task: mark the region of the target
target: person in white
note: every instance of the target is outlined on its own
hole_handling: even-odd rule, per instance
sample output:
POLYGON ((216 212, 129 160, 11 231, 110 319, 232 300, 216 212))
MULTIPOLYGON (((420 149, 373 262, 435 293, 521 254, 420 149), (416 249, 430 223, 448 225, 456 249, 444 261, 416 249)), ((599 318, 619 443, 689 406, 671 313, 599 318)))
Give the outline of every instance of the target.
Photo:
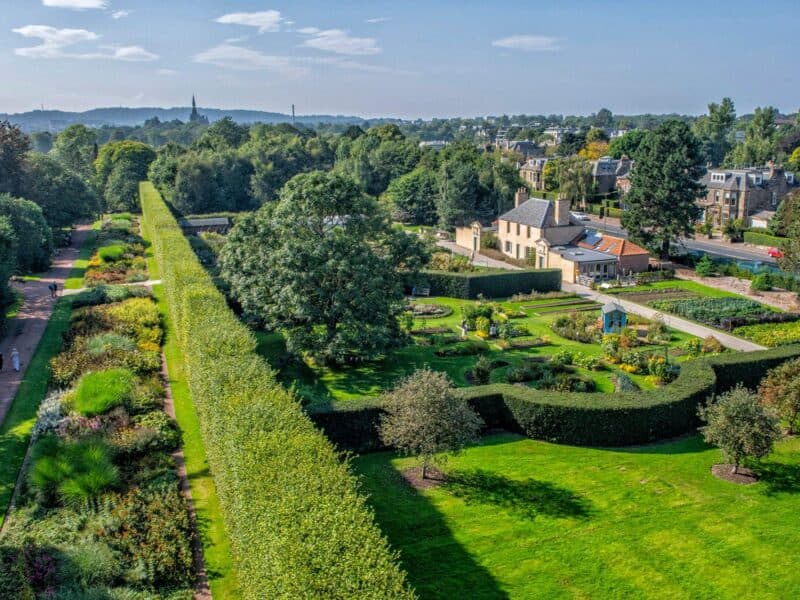
POLYGON ((20 359, 18 350, 14 346, 11 353, 11 358, 13 369, 18 372, 20 369, 20 359))

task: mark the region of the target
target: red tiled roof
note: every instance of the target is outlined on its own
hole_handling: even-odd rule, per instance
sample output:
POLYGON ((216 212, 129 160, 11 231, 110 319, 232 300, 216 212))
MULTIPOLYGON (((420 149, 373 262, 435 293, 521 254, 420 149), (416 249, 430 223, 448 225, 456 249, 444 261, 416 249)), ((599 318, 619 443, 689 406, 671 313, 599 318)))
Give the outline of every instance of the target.
POLYGON ((586 248, 614 255, 619 257, 624 256, 643 255, 641 254, 649 255, 648 251, 625 239, 604 234, 602 238, 594 245, 590 244, 585 241, 578 242, 580 246, 586 248))

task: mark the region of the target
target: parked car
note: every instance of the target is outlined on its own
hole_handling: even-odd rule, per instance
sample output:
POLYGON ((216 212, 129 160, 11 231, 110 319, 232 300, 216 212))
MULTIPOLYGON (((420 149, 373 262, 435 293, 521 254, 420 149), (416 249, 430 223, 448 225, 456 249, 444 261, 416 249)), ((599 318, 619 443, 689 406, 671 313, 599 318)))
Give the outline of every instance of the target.
POLYGON ((775 258, 782 258, 785 256, 784 255, 783 251, 779 249, 774 247, 770 247, 767 252, 770 257, 775 258))
POLYGON ((571 216, 580 221, 590 221, 591 219, 589 215, 585 213, 579 212, 570 212, 571 216))

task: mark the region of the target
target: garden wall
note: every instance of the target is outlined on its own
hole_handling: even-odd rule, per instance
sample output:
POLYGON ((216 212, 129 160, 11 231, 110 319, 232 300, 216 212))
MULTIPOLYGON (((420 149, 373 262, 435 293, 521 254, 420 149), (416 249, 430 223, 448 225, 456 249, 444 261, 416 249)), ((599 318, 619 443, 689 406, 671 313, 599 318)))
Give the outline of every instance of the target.
POLYGON ((144 228, 154 248, 178 342, 186 359, 190 392, 196 409, 228 536, 240 589, 244 598, 413 598, 396 557, 381 534, 345 462, 341 461, 328 441, 305 416, 295 398, 276 382, 273 372, 255 352, 255 341, 251 332, 236 318, 196 257, 158 191, 149 182, 140 184, 144 228))
MULTIPOLYGON (((532 438, 567 444, 602 446, 621 446, 651 442, 687 433, 698 425, 697 407, 711 395, 729 390, 739 382, 754 389, 768 370, 790 358, 800 356, 800 346, 794 345, 759 352, 727 354, 686 363, 675 382, 656 390, 608 394, 595 393, 589 394, 540 391, 525 387, 505 384, 497 384, 459 389, 460 393, 483 418, 487 428, 500 428, 521 433, 532 438)), ((354 407, 335 407, 314 412, 310 416, 340 448, 361 452, 383 449, 375 427, 382 412, 378 403, 354 407)))
POLYGON ((420 287, 424 283, 429 286, 431 295, 451 297, 465 299, 475 299, 480 294, 487 298, 504 298, 520 293, 557 291, 561 289, 562 273, 560 269, 542 269, 538 270, 520 270, 500 272, 455 273, 439 271, 424 271, 419 275, 420 287))

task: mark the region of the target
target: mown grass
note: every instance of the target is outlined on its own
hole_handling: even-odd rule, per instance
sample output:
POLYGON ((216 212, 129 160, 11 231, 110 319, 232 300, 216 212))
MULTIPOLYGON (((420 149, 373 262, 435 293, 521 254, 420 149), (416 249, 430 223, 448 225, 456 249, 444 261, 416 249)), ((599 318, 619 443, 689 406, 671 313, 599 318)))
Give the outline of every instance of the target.
MULTIPOLYGON (((187 382, 186 367, 176 339, 164 296, 163 285, 157 285, 152 288, 165 326, 166 334, 163 347, 177 421, 181 431, 183 453, 200 535, 205 563, 213 598, 235 599, 240 597, 232 566, 229 541, 225 530, 213 480, 208 466, 198 420, 195 412, 187 382)), ((151 278, 156 276, 152 267, 150 272, 151 278)))
POLYGON ((102 224, 102 219, 94 222, 91 229, 87 234, 79 251, 78 258, 74 261, 72 269, 64 284, 64 289, 80 289, 84 287, 84 275, 88 267, 89 260, 95 248, 100 228, 102 224))
POLYGON ((50 359, 60 351, 63 341, 63 335, 69 327, 71 308, 71 301, 67 298, 60 298, 56 303, 46 328, 28 367, 23 380, 0 428, 0 508, 4 516, 12 495, 16 480, 24 458, 29 441, 32 428, 35 423, 37 410, 48 389, 50 359))
MULTIPOLYGON (((286 362, 286 351, 283 338, 279 333, 257 333, 259 343, 258 350, 276 369, 282 384, 295 387, 302 398, 310 404, 322 405, 334 402, 349 402, 376 396, 391 386, 400 378, 424 366, 447 373, 457 386, 469 386, 466 374, 476 363, 478 356, 437 357, 434 346, 410 345, 392 352, 383 359, 356 365, 349 365, 337 368, 317 365, 310 361, 298 361, 286 362)), ((549 338, 551 343, 544 346, 522 349, 502 349, 491 339, 487 356, 490 360, 507 362, 511 367, 529 358, 546 358, 566 349, 575 355, 599 357, 603 354, 600 344, 580 343, 560 337, 551 330, 551 323, 559 316, 568 314, 575 308, 547 306, 564 301, 556 299, 520 302, 501 302, 510 309, 525 310, 526 317, 511 320, 514 325, 527 328, 530 334, 517 339, 549 338)), ((457 335, 462 318, 461 308, 474 303, 474 301, 438 297, 417 299, 421 303, 431 303, 447 306, 453 310, 450 315, 438 318, 416 319, 414 328, 448 327, 453 335, 457 335)), ((598 371, 575 368, 576 374, 594 381, 597 391, 614 392, 612 377, 617 373, 616 368, 598 371)), ((673 330, 670 347, 677 348, 693 336, 673 330)), ((506 381, 507 366, 492 370, 491 382, 498 383, 506 381)), ((644 375, 631 375, 631 379, 643 388, 653 388, 644 375)), ((638 350, 658 350, 657 346, 641 346, 638 350)), ((467 338, 474 340, 480 339, 471 331, 467 338)), ((595 312, 599 316, 599 304, 595 312)))
POLYGON ((445 466, 451 481, 427 490, 412 489, 399 473, 415 463, 390 453, 366 455, 354 461, 382 529, 395 549, 399 550, 410 581, 422 598, 732 598, 796 598, 800 583, 796 560, 800 531, 797 525, 797 508, 800 501, 800 438, 782 440, 773 456, 758 468, 762 481, 749 487, 718 480, 710 474, 711 465, 722 461, 720 453, 695 437, 635 448, 605 449, 554 445, 509 434, 491 435, 445 466))
MULTIPOLYGON (((693 281, 675 279, 673 280, 661 281, 632 287, 614 288, 602 291, 603 293, 610 294, 618 294, 623 295, 632 292, 644 292, 656 290, 678 289, 706 298, 740 298, 740 295, 730 292, 710 287, 693 281)), ((654 294, 654 300, 657 299, 657 294, 654 294)))
POLYGON ((24 298, 22 294, 18 291, 14 289, 11 289, 12 298, 10 303, 5 307, 5 319, 11 319, 16 317, 24 302, 24 298))

